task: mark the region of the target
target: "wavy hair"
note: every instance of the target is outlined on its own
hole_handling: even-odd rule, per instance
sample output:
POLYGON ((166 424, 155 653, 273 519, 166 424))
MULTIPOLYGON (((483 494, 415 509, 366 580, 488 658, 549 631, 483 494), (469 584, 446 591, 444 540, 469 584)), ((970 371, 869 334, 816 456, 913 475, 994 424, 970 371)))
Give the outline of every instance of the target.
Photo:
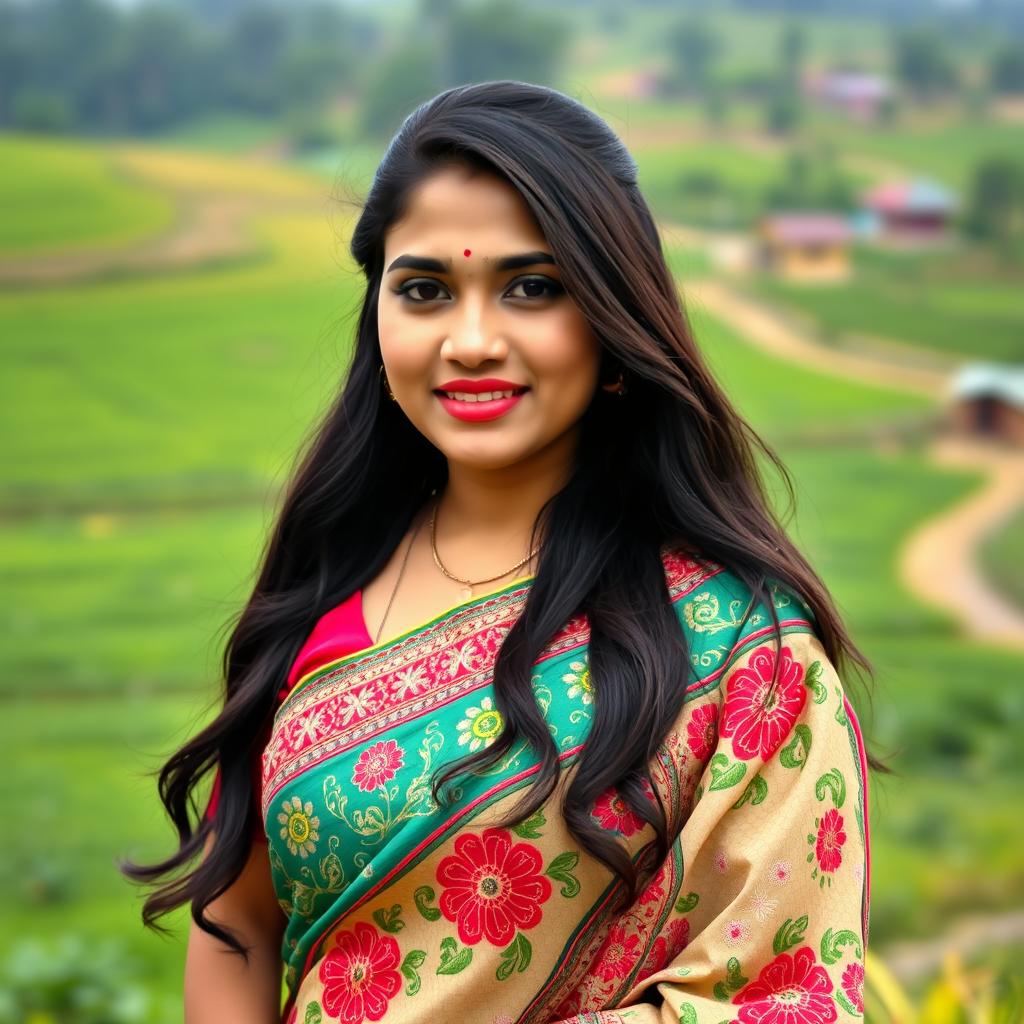
MULTIPOLYGON (((491 746, 441 767, 433 782, 435 799, 443 800, 457 776, 497 763, 518 742, 529 741, 540 768, 504 825, 524 820, 551 796, 559 777, 557 750, 531 689, 531 667, 556 632, 578 612, 590 623, 589 656, 595 694, 591 731, 563 797, 564 820, 582 847, 614 872, 621 906, 634 899, 644 876, 662 860, 680 828, 679 811, 646 798, 647 767, 678 715, 692 670, 685 637, 667 591, 662 554, 666 545, 720 565, 740 579, 769 610, 781 643, 771 586, 787 587, 810 607, 823 648, 842 674, 855 665, 872 676, 874 667, 852 642, 826 588, 772 512, 756 458, 759 451, 776 467, 795 508, 794 486, 783 463, 734 408, 712 376, 696 343, 627 148, 603 120, 574 99, 548 87, 507 80, 451 87, 407 116, 380 162, 351 237, 350 250, 367 280, 350 363, 341 390, 304 450, 284 494, 251 595, 232 628, 223 653, 224 701, 217 717, 171 756, 159 773, 158 792, 179 837, 178 851, 157 864, 121 866, 130 879, 159 885, 143 905, 143 920, 156 929, 159 916, 188 901, 197 924, 244 956, 248 953, 233 934, 205 917, 205 908, 237 879, 246 861, 257 811, 251 766, 266 742, 280 684, 318 617, 379 575, 433 488, 444 489, 447 461, 382 392, 376 310, 382 280, 385 233, 402 216, 414 186, 452 162, 505 178, 529 205, 555 257, 566 292, 585 315, 602 346, 602 379, 624 375, 629 391, 616 397, 599 388, 582 418, 576 460, 566 484, 544 504, 534 524, 531 548, 543 537, 538 567, 521 616, 507 635, 495 662, 493 687, 506 728, 491 746), (654 828, 655 838, 637 861, 589 816, 594 800, 610 786, 617 786, 627 805, 654 828), (219 765, 221 798, 211 819, 200 815, 193 795, 204 777, 219 765), (212 835, 209 854, 192 864, 212 835)), ((872 769, 890 770, 869 755, 872 769)))

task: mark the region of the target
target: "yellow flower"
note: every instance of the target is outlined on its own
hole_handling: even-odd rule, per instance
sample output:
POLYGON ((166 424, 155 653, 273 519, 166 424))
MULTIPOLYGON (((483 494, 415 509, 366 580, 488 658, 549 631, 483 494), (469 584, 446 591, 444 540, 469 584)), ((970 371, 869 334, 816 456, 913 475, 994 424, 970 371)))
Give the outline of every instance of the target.
POLYGON ((483 697, 479 707, 467 707, 466 718, 460 721, 457 726, 459 733, 459 745, 468 746, 471 752, 490 745, 502 731, 503 721, 500 711, 493 707, 492 697, 483 697))
POLYGON ((572 671, 563 675, 561 680, 570 686, 566 695, 571 699, 581 694, 582 703, 587 706, 593 702, 593 690, 589 668, 586 663, 577 661, 569 663, 572 671))
POLYGON ((297 795, 283 801, 282 812, 278 814, 278 821, 282 826, 280 833, 281 838, 285 840, 291 853, 304 859, 316 850, 315 842, 319 839, 318 829, 320 825, 320 819, 313 815, 313 804, 308 801, 304 804, 297 795))

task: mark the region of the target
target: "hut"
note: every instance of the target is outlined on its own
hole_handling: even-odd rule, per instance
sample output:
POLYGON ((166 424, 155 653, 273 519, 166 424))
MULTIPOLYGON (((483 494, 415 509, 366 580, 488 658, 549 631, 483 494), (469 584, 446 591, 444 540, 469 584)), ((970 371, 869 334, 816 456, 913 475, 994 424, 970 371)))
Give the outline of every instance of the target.
POLYGON ((839 111, 853 119, 861 121, 871 121, 877 118, 881 109, 893 96, 892 84, 886 76, 865 71, 837 69, 807 73, 803 81, 805 94, 822 106, 839 111))
POLYGON ((763 216, 758 226, 758 263, 764 268, 787 280, 804 282, 837 281, 846 278, 850 273, 849 248, 852 231, 847 219, 839 213, 804 211, 800 212, 774 213, 763 216))
POLYGON ((861 199, 863 210, 874 222, 874 235, 880 241, 909 244, 927 244, 946 240, 949 234, 951 218, 956 208, 956 199, 951 191, 932 179, 918 178, 913 180, 885 182, 863 193, 861 199))
POLYGON ((1024 447, 1024 364, 970 363, 962 367, 952 379, 950 390, 949 423, 956 433, 999 440, 1017 446, 1024 447))

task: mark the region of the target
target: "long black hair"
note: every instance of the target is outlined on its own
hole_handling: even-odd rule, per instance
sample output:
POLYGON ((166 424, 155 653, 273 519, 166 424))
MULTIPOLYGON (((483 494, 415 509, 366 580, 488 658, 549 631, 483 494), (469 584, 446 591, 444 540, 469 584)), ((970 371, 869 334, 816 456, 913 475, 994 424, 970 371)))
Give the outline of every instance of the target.
MULTIPOLYGON (((152 928, 165 912, 188 901, 198 925, 246 956, 235 935, 206 918, 205 908, 237 879, 247 859, 256 814, 251 766, 266 742, 278 688, 318 617, 379 574, 433 489, 444 489, 447 461, 382 391, 376 309, 382 279, 385 232, 403 215, 412 187, 451 163, 499 175, 517 189, 535 216, 560 269, 563 285, 589 322, 602 347, 602 378, 625 377, 627 393, 617 397, 599 388, 583 416, 575 464, 567 483, 540 509, 530 547, 544 537, 537 569, 523 612, 504 640, 494 667, 495 698, 506 727, 494 744, 444 767, 434 780, 435 797, 461 772, 494 764, 521 738, 530 742, 541 767, 505 825, 529 816, 551 795, 559 775, 557 750, 532 693, 530 668, 554 634, 576 613, 587 615, 594 702, 591 729, 563 803, 564 820, 583 848, 616 873, 623 905, 634 898, 643 875, 661 861, 682 824, 645 796, 646 768, 680 711, 691 670, 685 638, 668 596, 662 552, 668 544, 731 570, 767 606, 779 631, 770 586, 786 586, 810 607, 825 651, 841 673, 855 664, 870 675, 873 666, 851 641, 823 582, 791 542, 770 507, 755 454, 759 451, 778 469, 794 507, 794 486, 782 461, 735 410, 709 372, 690 327, 627 148, 601 118, 559 91, 516 81, 496 81, 449 88, 409 114, 383 156, 351 237, 351 252, 367 279, 352 357, 340 392, 297 466, 267 544, 255 586, 228 639, 223 656, 224 702, 218 717, 171 756, 159 774, 159 795, 178 833, 179 849, 156 865, 121 865, 128 877, 149 883, 165 880, 144 902, 143 918, 152 928), (622 845, 589 816, 594 800, 612 785, 657 834, 645 856, 633 863, 622 845), (199 782, 219 765, 221 796, 211 821, 199 814, 194 795, 199 782), (209 856, 192 865, 213 834, 209 856)), ((870 754, 872 768, 888 770, 870 754)))

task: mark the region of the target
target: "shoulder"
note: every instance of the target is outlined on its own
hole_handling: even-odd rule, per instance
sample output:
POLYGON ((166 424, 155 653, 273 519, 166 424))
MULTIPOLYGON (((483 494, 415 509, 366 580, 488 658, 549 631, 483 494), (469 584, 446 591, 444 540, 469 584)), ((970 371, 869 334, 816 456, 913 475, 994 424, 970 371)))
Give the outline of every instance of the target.
MULTIPOLYGON (((695 679, 710 679, 749 649, 774 637, 775 628, 769 603, 755 593, 735 572, 716 562, 675 548, 662 551, 669 597, 685 636, 695 679)), ((768 592, 783 635, 815 632, 815 619, 810 607, 793 591, 777 581, 769 581, 768 592)))

